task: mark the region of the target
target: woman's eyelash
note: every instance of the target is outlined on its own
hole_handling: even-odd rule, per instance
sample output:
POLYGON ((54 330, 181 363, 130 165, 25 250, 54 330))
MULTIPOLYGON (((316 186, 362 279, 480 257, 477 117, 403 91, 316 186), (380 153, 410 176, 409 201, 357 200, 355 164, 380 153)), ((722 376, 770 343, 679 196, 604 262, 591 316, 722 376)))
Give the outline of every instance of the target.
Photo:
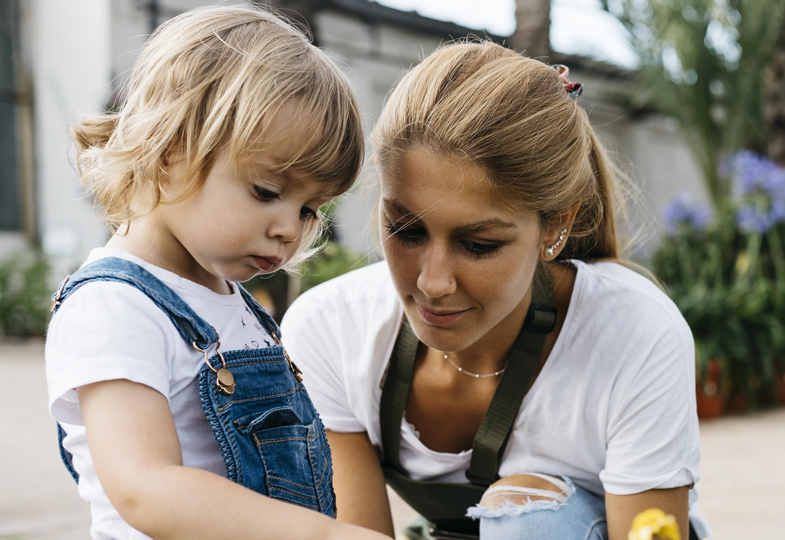
MULTIPOLYGON (((419 228, 406 224, 400 224, 396 222, 392 222, 384 226, 390 235, 403 244, 409 245, 421 242, 426 236, 425 232, 419 228)), ((461 240, 459 243, 464 252, 475 258, 479 259, 494 256, 502 249, 504 243, 488 243, 465 240, 461 240)))
POLYGON ((478 259, 492 256, 498 253, 504 245, 499 243, 494 244, 490 244, 475 242, 462 242, 461 244, 466 252, 478 259))
POLYGON ((411 225, 410 223, 401 224, 397 222, 392 222, 384 226, 389 234, 398 241, 404 244, 416 244, 424 238, 424 232, 420 229, 411 225))

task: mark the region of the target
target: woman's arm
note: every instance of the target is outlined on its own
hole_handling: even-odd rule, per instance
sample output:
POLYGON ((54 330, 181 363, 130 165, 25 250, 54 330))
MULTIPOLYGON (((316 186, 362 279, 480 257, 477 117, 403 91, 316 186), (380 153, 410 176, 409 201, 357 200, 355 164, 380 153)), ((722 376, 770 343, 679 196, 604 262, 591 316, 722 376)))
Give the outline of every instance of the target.
POLYGON ((331 447, 334 473, 334 483, 338 512, 337 518, 342 521, 369 528, 394 538, 394 531, 389 502, 384 479, 377 452, 370 442, 365 432, 349 433, 342 433, 327 431, 328 441, 331 447))
POLYGON ((198 469, 183 466, 179 441, 167 399, 152 388, 125 380, 114 380, 86 385, 78 389, 89 447, 98 477, 110 501, 128 524, 155 539, 213 539, 217 538, 248 539, 331 539, 384 540, 382 535, 330 519, 320 513, 260 495, 223 477, 198 469))
POLYGON ((632 495, 614 495, 607 492, 605 497, 609 540, 626 540, 634 517, 639 513, 651 508, 658 508, 675 517, 679 525, 681 538, 685 540, 689 538, 689 526, 688 505, 689 487, 684 486, 678 488, 658 490, 651 490, 632 495))

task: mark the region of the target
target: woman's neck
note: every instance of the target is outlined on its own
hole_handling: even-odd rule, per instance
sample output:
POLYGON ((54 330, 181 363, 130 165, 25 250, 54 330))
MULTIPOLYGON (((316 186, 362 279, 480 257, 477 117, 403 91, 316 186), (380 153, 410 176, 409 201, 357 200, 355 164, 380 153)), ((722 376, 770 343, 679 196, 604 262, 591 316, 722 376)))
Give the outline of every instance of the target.
MULTIPOLYGON (((460 351, 448 352, 427 348, 423 357, 426 362, 445 364, 444 368, 457 370, 456 365, 466 372, 483 375, 493 373, 505 368, 511 350, 520 333, 530 306, 532 296, 530 291, 518 307, 491 330, 470 346, 460 351)), ((547 335, 543 351, 545 359, 555 344, 565 320, 569 306, 577 270, 572 265, 557 263, 546 263, 545 268, 549 271, 553 286, 553 299, 557 312, 557 320, 553 331, 547 335)))

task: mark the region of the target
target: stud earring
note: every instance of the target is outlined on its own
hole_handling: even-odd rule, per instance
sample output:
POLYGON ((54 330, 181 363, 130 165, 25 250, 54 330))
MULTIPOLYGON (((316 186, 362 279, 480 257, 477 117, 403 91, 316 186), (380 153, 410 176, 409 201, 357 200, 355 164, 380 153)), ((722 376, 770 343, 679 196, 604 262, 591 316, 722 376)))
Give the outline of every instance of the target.
POLYGON ((549 258, 553 257, 555 250, 559 248, 566 237, 567 231, 566 228, 561 231, 557 240, 553 245, 545 250, 546 256, 549 258))

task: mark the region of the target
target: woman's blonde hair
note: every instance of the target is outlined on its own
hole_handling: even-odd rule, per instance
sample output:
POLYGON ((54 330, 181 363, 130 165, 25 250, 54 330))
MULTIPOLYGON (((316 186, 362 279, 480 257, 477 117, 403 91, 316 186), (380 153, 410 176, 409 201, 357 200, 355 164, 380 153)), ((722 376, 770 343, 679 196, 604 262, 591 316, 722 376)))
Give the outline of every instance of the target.
POLYGON ((568 243, 558 257, 590 260, 621 257, 613 213, 617 202, 616 172, 589 123, 586 113, 567 93, 554 68, 491 42, 455 42, 442 47, 405 75, 391 95, 371 135, 374 152, 382 171, 395 168, 397 159, 409 149, 419 147, 444 156, 479 164, 486 170, 498 200, 538 216, 542 227, 559 228, 559 219, 580 203, 568 243))
MULTIPOLYGON (((322 51, 311 44, 303 34, 267 10, 248 7, 213 6, 191 10, 162 24, 146 43, 132 70, 124 103, 116 113, 87 117, 71 128, 75 144, 75 160, 82 184, 102 209, 111 230, 153 210, 160 202, 160 182, 162 167, 173 153, 184 158, 190 183, 178 201, 189 196, 200 187, 208 175, 218 152, 228 147, 231 161, 239 168, 247 167, 257 152, 264 149, 267 131, 275 114, 289 104, 298 111, 289 121, 304 122, 313 127, 308 141, 279 172, 291 167, 334 185, 331 194, 338 195, 350 188, 359 172, 365 152, 360 113, 347 79, 322 51)), ((320 231, 321 220, 309 229, 301 245, 300 260, 320 231)))

